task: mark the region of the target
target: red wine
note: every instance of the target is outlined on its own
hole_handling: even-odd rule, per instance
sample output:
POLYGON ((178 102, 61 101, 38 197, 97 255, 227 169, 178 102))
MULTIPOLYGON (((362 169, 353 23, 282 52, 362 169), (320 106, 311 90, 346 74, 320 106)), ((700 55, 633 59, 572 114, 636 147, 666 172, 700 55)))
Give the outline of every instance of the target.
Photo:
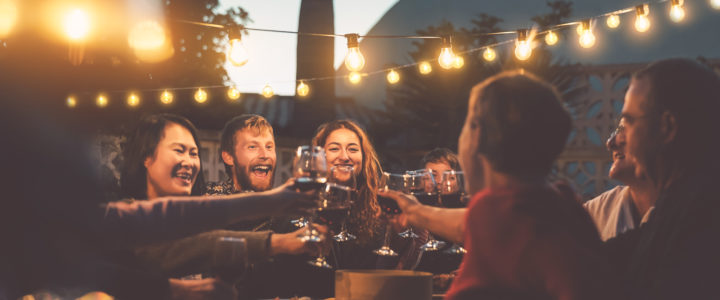
POLYGON ((325 177, 300 177, 296 178, 294 186, 302 191, 314 190, 318 190, 322 189, 325 184, 327 180, 325 177))
POLYGON ((465 207, 465 203, 463 202, 464 198, 463 200, 462 194, 456 193, 454 194, 441 194, 440 197, 442 206, 448 208, 461 208, 465 207))
POLYGON ((417 198, 420 203, 427 205, 434 206, 438 206, 439 201, 438 196, 437 194, 426 193, 422 192, 424 193, 414 193, 413 195, 417 198))
POLYGON ((393 199, 377 195, 378 204, 380 205, 382 212, 391 215, 401 214, 401 211, 397 204, 393 199))
POLYGON ((317 214, 316 221, 321 224, 325 224, 331 226, 331 227, 339 225, 349 216, 350 207, 346 206, 344 207, 334 207, 324 208, 318 211, 317 214))

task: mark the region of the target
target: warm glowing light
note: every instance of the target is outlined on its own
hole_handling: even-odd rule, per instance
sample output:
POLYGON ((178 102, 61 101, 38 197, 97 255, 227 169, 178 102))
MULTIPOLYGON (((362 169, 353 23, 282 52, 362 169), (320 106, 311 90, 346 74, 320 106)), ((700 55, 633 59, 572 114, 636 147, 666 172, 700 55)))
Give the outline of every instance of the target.
POLYGON ((521 41, 516 41, 515 56, 520 60, 525 60, 529 59, 532 53, 532 50, 531 46, 529 42, 525 40, 521 41))
POLYGON ((712 8, 720 10, 720 0, 710 0, 710 4, 712 8))
POLYGON ((3 38, 7 36, 13 28, 15 24, 17 19, 18 13, 17 7, 14 0, 0 0, 0 38, 3 38))
POLYGON ((249 54, 240 39, 231 39, 229 43, 229 47, 227 53, 227 59, 235 66, 239 67, 245 65, 249 60, 249 54))
POLYGON ((127 102, 128 106, 133 107, 137 107, 140 103, 140 99, 137 95, 133 93, 128 96, 127 102))
POLYGON ((588 29, 579 37, 579 44, 584 48, 591 48, 595 43, 596 39, 592 31, 588 29))
POLYGON ((584 27, 582 23, 581 23, 576 27, 576 31, 578 35, 581 35, 583 33, 584 29, 584 27))
POLYGON ((445 69, 449 69, 452 68, 455 60, 455 55, 452 50, 451 36, 442 36, 442 47, 438 58, 438 62, 441 67, 445 69))
POLYGON ((164 28, 155 20, 147 20, 138 23, 132 27, 128 35, 128 41, 131 48, 142 50, 148 50, 157 49, 163 46, 165 42, 166 36, 164 28))
POLYGON ((650 21, 648 18, 649 10, 647 4, 643 4, 645 5, 640 5, 636 7, 636 12, 635 29, 639 32, 646 32, 650 27, 651 26, 650 21))
POLYGON ((102 108, 107 106, 108 104, 108 100, 107 96, 101 94, 97 96, 96 103, 97 106, 102 108))
POLYGON ((362 79, 362 75, 356 72, 351 72, 348 77, 348 79, 352 84, 356 84, 360 83, 362 79))
POLYGON ((555 45, 558 41, 558 35, 553 31, 549 31, 545 36, 545 41, 547 45, 555 45))
POLYGON ((611 15, 606 18, 606 23, 609 28, 617 28, 620 24, 620 19, 618 15, 614 14, 611 15))
POLYGON ((297 93, 298 96, 303 97, 307 96, 309 93, 310 89, 308 85, 301 81, 298 85, 296 89, 297 93))
POLYGON ((456 55, 454 60, 453 63, 453 67, 457 69, 459 69, 463 67, 464 65, 464 59, 462 56, 458 55, 456 55))
POLYGON ((671 4, 670 15, 671 20, 675 22, 680 22, 684 19, 685 15, 685 11, 683 5, 684 0, 672 0, 671 4))
POLYGON ((167 105, 172 103, 174 98, 173 94, 169 91, 165 90, 161 95, 160 99, 162 103, 167 105))
POLYGON ((235 87, 229 87, 227 91, 227 97, 231 100, 237 100, 240 98, 241 94, 235 87))
POLYGON ((272 88, 269 84, 266 84, 263 88, 261 93, 266 99, 270 99, 274 94, 274 92, 272 88))
POLYGON ((355 71, 360 71, 364 67, 365 63, 364 55, 360 52, 358 38, 360 37, 356 34, 346 34, 348 51, 346 55, 344 60, 346 68, 351 72, 355 71))
POLYGON ((424 75, 426 75, 432 72, 432 66, 427 62, 423 62, 419 64, 419 72, 424 75))
POLYGON ((75 97, 73 96, 69 96, 66 100, 66 104, 69 108, 73 108, 76 107, 77 103, 77 101, 75 97))
POLYGON ((64 28, 67 35, 70 39, 74 41, 78 41, 86 38, 90 30, 90 20, 87 14, 82 10, 78 9, 74 9, 68 13, 65 17, 64 22, 64 28))
POLYGON ((398 72, 394 70, 390 70, 387 75, 386 77, 387 81, 391 84, 394 84, 400 81, 400 76, 398 72))
POLYGON ((487 61, 493 61, 496 57, 496 52, 491 48, 489 47, 485 49, 485 50, 483 53, 483 58, 487 61))
POLYGON ((199 103, 205 103, 208 99, 208 95, 206 91, 201 88, 197 88, 199 89, 195 92, 194 97, 195 101, 199 103))

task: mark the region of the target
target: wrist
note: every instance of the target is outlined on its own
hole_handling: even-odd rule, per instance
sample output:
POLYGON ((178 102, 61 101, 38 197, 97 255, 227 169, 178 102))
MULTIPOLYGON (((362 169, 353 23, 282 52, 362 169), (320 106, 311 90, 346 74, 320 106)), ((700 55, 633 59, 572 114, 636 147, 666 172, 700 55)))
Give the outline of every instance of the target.
POLYGON ((269 242, 270 256, 275 256, 275 255, 284 253, 285 243, 284 235, 282 234, 273 233, 270 235, 269 242))

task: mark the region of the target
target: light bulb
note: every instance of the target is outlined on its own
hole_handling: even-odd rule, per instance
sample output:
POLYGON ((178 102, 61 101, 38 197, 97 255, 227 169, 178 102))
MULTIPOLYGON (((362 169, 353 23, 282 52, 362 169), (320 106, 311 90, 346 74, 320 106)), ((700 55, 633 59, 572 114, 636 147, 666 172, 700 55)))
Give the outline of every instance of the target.
POLYGON ((273 98, 274 92, 272 88, 269 84, 266 84, 263 88, 261 94, 267 99, 273 98))
POLYGON ((78 9, 74 9, 67 14, 64 20, 64 28, 67 35, 70 39, 74 41, 78 41, 84 39, 88 34, 90 30, 90 20, 87 14, 82 10, 78 9))
POLYGON ((671 4, 670 15, 671 20, 675 22, 680 22, 684 19, 685 15, 685 11, 683 7, 683 1, 681 0, 672 0, 671 4))
POLYGON ((245 65, 249 59, 249 55, 241 40, 239 39, 230 39, 229 46, 227 54, 227 59, 235 66, 239 67, 245 65))
POLYGON ((400 81, 400 77, 399 73, 394 70, 390 70, 387 75, 386 77, 387 81, 391 84, 394 84, 400 81))
POLYGON ((615 14, 611 14, 613 15, 608 16, 606 22, 606 23, 609 28, 617 28, 620 24, 620 19, 618 15, 615 14))
POLYGON ((547 45, 554 45, 558 42, 558 38, 557 34, 553 31, 549 31, 545 36, 545 41, 547 45))
POLYGON ((532 53, 532 49, 529 42, 526 40, 519 41, 519 39, 516 43, 515 54, 518 60, 526 60, 530 57, 532 53))
POLYGON ((710 0, 710 4, 712 8, 720 10, 720 0, 710 0))
POLYGON ((587 29, 579 38, 579 44, 584 48, 591 48, 595 43, 596 39, 594 35, 591 30, 587 29))
POLYGON ((453 67, 453 62, 454 64, 455 57, 451 48, 447 47, 448 48, 442 48, 440 54, 438 58, 438 62, 441 67, 445 69, 449 69, 453 67))
POLYGON ((496 57, 496 53, 492 48, 488 47, 487 47, 483 53, 483 58, 487 61, 493 61, 496 57))
POLYGON ((140 98, 136 95, 133 93, 128 96, 127 102, 128 106, 132 107, 136 107, 138 106, 140 102, 140 98))
POLYGON ((235 87, 229 87, 227 91, 227 97, 231 100, 236 100, 240 98, 241 94, 235 87))
POLYGON ((646 32, 650 27, 651 26, 650 21, 647 17, 649 13, 649 8, 647 4, 642 4, 644 5, 640 5, 636 6, 636 12, 635 29, 639 32, 646 32))
POLYGON ((165 31, 161 25, 157 21, 151 20, 147 20, 136 24, 131 30, 128 35, 128 42, 131 48, 142 50, 150 50, 159 48, 164 45, 166 37, 165 31))
POLYGON ((419 67, 419 71, 422 75, 426 75, 432 72, 432 66, 427 62, 423 62, 419 64, 418 69, 419 67))
POLYGON ((353 84, 357 84, 361 81, 362 77, 362 75, 356 72, 351 72, 349 75, 348 80, 353 84))
POLYGON ((462 56, 456 55, 454 60, 453 62, 453 66, 455 69, 459 69, 463 67, 464 65, 464 59, 462 56))
POLYGON ((107 106, 108 104, 108 100, 107 96, 101 94, 97 96, 96 103, 97 106, 102 108, 107 106))
POLYGON ((66 104, 69 108, 73 108, 76 107, 77 103, 77 101, 75 97, 73 96, 69 96, 66 100, 66 104))
POLYGON ((16 5, 13 0, 0 0, 0 38, 4 38, 10 33, 16 22, 18 15, 18 10, 16 5))
POLYGON ((164 90, 160 97, 161 102, 166 105, 172 103, 174 97, 172 93, 166 90, 164 90))
POLYGON ((201 88, 198 88, 194 95, 194 98, 197 103, 204 103, 208 100, 208 96, 206 91, 201 88))
POLYGON ((303 97, 307 96, 309 93, 310 89, 308 85, 301 81, 298 85, 296 89, 297 93, 298 96, 303 97))
POLYGON ((344 60, 346 68, 351 72, 356 71, 360 71, 364 67, 365 63, 364 57, 360 51, 358 41, 359 35, 355 34, 347 34, 346 36, 348 44, 348 51, 346 55, 344 60))

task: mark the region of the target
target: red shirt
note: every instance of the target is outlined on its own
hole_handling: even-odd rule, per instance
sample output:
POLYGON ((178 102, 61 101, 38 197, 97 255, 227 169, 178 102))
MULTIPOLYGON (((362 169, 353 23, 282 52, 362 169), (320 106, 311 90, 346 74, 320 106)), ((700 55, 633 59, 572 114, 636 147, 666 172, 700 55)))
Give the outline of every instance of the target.
POLYGON ((465 219, 465 231, 464 246, 468 251, 465 255, 458 274, 448 292, 446 299, 472 299, 500 297, 539 299, 614 299, 612 291, 618 286, 611 279, 608 260, 600 253, 601 241, 591 219, 579 204, 573 200, 564 198, 555 190, 546 185, 534 185, 515 189, 485 189, 474 195, 469 204, 465 219))

